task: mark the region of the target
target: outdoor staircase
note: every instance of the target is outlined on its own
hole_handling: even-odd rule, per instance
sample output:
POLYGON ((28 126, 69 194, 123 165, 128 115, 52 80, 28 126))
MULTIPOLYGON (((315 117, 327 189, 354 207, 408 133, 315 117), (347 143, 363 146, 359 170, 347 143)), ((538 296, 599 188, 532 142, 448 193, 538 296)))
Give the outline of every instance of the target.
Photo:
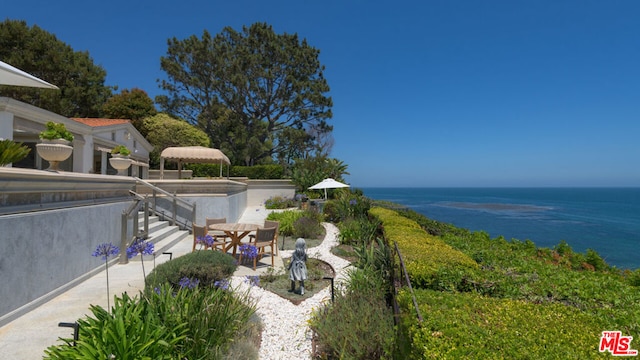
MULTIPOLYGON (((190 232, 185 230, 180 230, 178 226, 173 226, 169 225, 169 221, 163 221, 159 220, 158 216, 153 216, 149 215, 149 236, 147 240, 150 241, 154 244, 154 250, 155 256, 159 256, 181 241, 191 237, 190 232)), ((138 215, 139 217, 139 226, 141 231, 143 231, 144 223, 144 215, 141 211, 138 215)), ((153 260, 153 256, 149 255, 145 255, 143 260, 153 260)), ((130 261, 140 260, 140 256, 136 256, 130 261)))

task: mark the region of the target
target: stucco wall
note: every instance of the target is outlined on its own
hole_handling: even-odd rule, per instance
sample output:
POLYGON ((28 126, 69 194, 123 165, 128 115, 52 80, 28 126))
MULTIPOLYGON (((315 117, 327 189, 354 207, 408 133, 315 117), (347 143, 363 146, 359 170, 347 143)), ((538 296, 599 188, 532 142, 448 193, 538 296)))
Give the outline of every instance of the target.
POLYGON ((212 195, 200 194, 196 196, 180 196, 184 199, 196 204, 197 209, 196 222, 198 224, 205 225, 205 218, 219 218, 226 217, 227 222, 236 222, 241 216, 247 205, 247 193, 245 192, 229 195, 212 195))
POLYGON ((0 324, 10 321, 13 316, 12 312, 24 305, 38 300, 42 302, 48 300, 47 294, 62 286, 69 286, 71 282, 104 265, 102 259, 91 256, 97 245, 104 242, 111 242, 117 245, 120 241, 120 215, 130 202, 117 202, 107 204, 41 211, 23 214, 0 216, 0 299, 0 324))
POLYGON ((256 206, 263 205, 265 201, 273 197, 279 196, 285 198, 293 198, 295 195, 295 185, 292 184, 290 180, 247 180, 246 182, 248 186, 247 205, 250 206, 256 206))

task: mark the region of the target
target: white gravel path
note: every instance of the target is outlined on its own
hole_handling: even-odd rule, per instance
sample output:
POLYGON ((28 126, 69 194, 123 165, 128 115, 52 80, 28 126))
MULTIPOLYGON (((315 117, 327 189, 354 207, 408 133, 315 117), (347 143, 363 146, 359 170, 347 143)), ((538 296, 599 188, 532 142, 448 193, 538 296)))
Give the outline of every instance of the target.
MULTIPOLYGON (((267 360, 280 359, 310 359, 312 354, 312 333, 307 323, 313 312, 331 299, 331 290, 329 286, 297 305, 275 294, 258 287, 252 287, 244 282, 245 277, 232 277, 231 286, 239 291, 248 291, 250 297, 256 300, 258 314, 262 320, 263 324, 262 342, 258 358, 267 360)), ((347 270, 350 265, 348 261, 331 254, 330 249, 338 244, 338 237, 339 231, 335 225, 327 223, 322 223, 326 230, 326 236, 322 243, 318 246, 307 250, 308 257, 322 260, 330 264, 335 269, 335 290, 339 289, 347 274, 347 270)), ((293 250, 281 251, 283 258, 291 257, 293 250)))

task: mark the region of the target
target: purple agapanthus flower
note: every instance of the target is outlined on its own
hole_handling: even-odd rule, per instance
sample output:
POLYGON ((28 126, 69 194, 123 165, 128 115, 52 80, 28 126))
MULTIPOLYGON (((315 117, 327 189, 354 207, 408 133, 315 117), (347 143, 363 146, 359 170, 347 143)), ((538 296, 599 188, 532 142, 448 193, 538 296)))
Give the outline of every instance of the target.
POLYGON ((239 249, 243 257, 245 257, 245 256, 250 259, 254 259, 258 256, 257 247, 249 244, 242 244, 239 249))
POLYGON ((215 286, 225 291, 229 289, 229 282, 227 279, 223 279, 214 282, 214 286, 215 286))
POLYGON ((212 247, 215 241, 213 237, 210 235, 208 234, 204 236, 200 236, 196 238, 196 243, 204 245, 208 247, 212 247))
POLYGON ((349 202, 350 206, 351 204, 352 206, 357 204, 357 200, 353 199, 352 198, 349 202))
POLYGON ((197 278, 191 279, 187 277, 184 277, 179 280, 179 284, 181 288, 185 288, 192 289, 199 285, 199 281, 197 278))
POLYGON ((245 278, 244 282, 249 284, 251 286, 259 286, 260 284, 260 277, 256 275, 253 276, 247 275, 245 278))
POLYGON ((96 249, 92 254, 92 256, 96 257, 100 256, 103 260, 107 260, 107 258, 111 256, 115 256, 119 254, 119 248, 114 245, 111 243, 103 243, 99 245, 98 245, 96 249))
POLYGON ((127 257, 130 259, 134 257, 139 254, 144 255, 152 255, 154 251, 154 245, 152 242, 144 240, 143 238, 137 238, 127 249, 127 257))

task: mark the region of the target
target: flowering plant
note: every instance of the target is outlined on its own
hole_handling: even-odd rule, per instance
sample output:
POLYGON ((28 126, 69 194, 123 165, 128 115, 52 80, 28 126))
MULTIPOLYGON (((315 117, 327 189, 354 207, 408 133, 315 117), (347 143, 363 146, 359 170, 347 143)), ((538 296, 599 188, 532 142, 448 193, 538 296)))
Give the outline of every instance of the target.
POLYGON ((206 247, 212 247, 215 241, 213 237, 211 235, 207 234, 208 235, 197 237, 196 242, 198 244, 200 244, 206 247))
POLYGON ((92 256, 97 257, 101 256, 104 261, 105 259, 105 264, 107 284, 107 298, 108 304, 107 309, 110 309, 110 299, 109 288, 108 265, 108 258, 111 256, 115 256, 119 254, 119 248, 114 245, 110 243, 103 243, 98 245, 96 249, 92 254, 92 256))
POLYGON ((152 255, 154 251, 154 245, 153 243, 142 238, 136 238, 126 250, 128 259, 130 259, 140 254, 141 256, 141 260, 143 272, 143 276, 146 283, 146 276, 145 272, 144 265, 143 255, 152 255))
POLYGON ((192 289, 199 285, 199 279, 195 278, 192 279, 187 277, 184 277, 180 279, 178 284, 181 288, 185 288, 192 289))
POLYGON ((252 275, 248 275, 246 276, 245 277, 244 282, 250 285, 251 286, 259 286, 260 284, 260 277, 256 275, 250 276, 252 275))
POLYGON ((250 259, 254 259, 258 256, 257 247, 249 244, 242 244, 239 249, 243 257, 246 257, 250 259))
POLYGON ((218 287, 220 289, 225 291, 229 289, 230 284, 228 279, 222 279, 214 282, 214 286, 218 287))

